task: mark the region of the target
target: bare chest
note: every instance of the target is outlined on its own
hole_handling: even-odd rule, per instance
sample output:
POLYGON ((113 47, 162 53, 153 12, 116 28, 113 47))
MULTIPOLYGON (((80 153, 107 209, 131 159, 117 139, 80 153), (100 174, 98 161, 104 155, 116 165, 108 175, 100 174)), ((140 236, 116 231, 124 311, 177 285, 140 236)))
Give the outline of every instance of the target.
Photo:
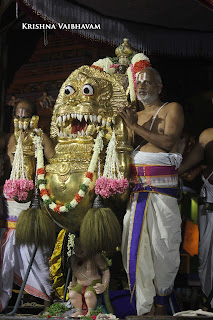
POLYGON ((156 133, 163 134, 165 129, 165 124, 166 112, 163 112, 163 110, 156 114, 156 110, 155 112, 149 112, 141 111, 139 115, 138 116, 138 124, 146 129, 156 133))

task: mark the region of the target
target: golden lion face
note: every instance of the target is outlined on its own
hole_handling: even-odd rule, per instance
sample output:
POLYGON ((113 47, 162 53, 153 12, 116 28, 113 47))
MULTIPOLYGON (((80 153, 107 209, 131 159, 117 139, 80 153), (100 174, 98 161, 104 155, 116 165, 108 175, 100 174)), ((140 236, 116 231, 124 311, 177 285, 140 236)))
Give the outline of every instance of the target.
MULTIPOLYGON (((129 154, 132 150, 128 144, 128 139, 127 130, 122 120, 117 111, 118 107, 124 107, 127 103, 126 95, 122 86, 117 79, 117 78, 104 72, 89 66, 82 66, 71 73, 62 86, 55 104, 51 124, 51 137, 58 139, 55 149, 55 155, 45 167, 47 183, 47 188, 51 198, 55 200, 57 204, 61 204, 69 202, 74 198, 79 189, 79 185, 83 183, 92 158, 94 145, 94 140, 99 130, 103 129, 104 135, 103 143, 106 148, 111 136, 113 128, 116 133, 119 164, 119 169, 124 177, 128 177, 129 173, 130 161, 129 154)), ((79 230, 81 222, 90 207, 91 209, 95 194, 94 192, 95 182, 98 177, 98 165, 94 172, 93 180, 90 184, 88 192, 76 208, 67 213, 63 213, 59 214, 51 210, 49 210, 55 221, 63 227, 73 232, 79 230)), ((116 212, 120 212, 123 203, 126 203, 127 194, 113 201, 120 207, 115 207, 116 212)), ((105 147, 100 156, 99 162, 100 175, 103 171, 103 165, 105 157, 105 147)))
POLYGON ((81 137, 86 139, 90 136, 93 136, 97 129, 101 127, 103 128, 110 127, 112 128, 115 123, 117 115, 117 108, 122 106, 127 103, 126 95, 122 87, 114 77, 104 72, 88 66, 83 66, 71 73, 71 74, 63 84, 61 88, 54 108, 51 126, 51 135, 54 139, 57 136, 61 138, 74 139, 81 137))

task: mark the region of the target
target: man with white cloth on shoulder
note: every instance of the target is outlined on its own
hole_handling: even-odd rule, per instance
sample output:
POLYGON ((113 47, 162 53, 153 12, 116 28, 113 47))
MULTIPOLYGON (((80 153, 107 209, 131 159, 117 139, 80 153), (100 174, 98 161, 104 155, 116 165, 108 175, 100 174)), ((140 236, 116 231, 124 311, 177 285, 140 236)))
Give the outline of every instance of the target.
POLYGON ((137 112, 130 107, 119 112, 128 127, 130 135, 136 148, 132 155, 132 172, 131 177, 133 185, 129 203, 123 224, 122 247, 123 264, 127 272, 132 302, 136 301, 137 315, 150 314, 166 314, 166 304, 173 289, 174 281, 178 271, 180 261, 179 248, 181 241, 181 219, 177 201, 178 169, 182 159, 181 154, 177 153, 177 146, 184 124, 184 117, 181 105, 175 102, 163 103, 159 96, 163 87, 160 75, 154 68, 146 67, 136 73, 137 97, 143 104, 144 110, 137 112))
POLYGON ((202 290, 205 295, 208 299, 207 300, 211 305, 206 307, 213 308, 213 249, 212 251, 213 243, 213 171, 213 128, 208 128, 200 134, 198 143, 194 147, 191 151, 186 157, 180 167, 179 173, 180 175, 199 165, 203 162, 202 171, 202 175, 203 185, 201 189, 199 203, 198 219, 199 237, 199 248, 198 252, 199 260, 199 266, 198 271, 202 290))

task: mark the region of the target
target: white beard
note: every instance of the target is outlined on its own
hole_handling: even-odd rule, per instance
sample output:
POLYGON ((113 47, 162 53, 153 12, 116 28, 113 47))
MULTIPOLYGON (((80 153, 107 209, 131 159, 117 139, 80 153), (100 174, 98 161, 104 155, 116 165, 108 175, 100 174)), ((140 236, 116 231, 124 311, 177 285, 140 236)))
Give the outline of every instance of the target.
POLYGON ((146 93, 146 94, 142 96, 142 95, 137 94, 137 99, 143 103, 144 104, 151 104, 155 101, 158 96, 156 95, 151 95, 148 93, 146 93))
POLYGON ((142 95, 137 94, 137 99, 143 103, 144 104, 145 103, 149 103, 152 99, 150 95, 150 94, 147 93, 145 96, 140 96, 142 95))

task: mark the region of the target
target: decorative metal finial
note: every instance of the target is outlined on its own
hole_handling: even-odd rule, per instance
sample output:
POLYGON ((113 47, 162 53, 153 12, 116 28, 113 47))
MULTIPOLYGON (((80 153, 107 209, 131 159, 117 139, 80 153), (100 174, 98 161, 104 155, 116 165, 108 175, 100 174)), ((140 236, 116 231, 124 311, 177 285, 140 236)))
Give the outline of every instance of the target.
POLYGON ((32 199, 30 204, 30 208, 36 209, 40 209, 41 207, 39 196, 37 188, 37 186, 35 186, 34 193, 34 195, 32 199))
POLYGON ((130 40, 126 38, 124 38, 123 41, 123 43, 118 46, 115 51, 116 56, 119 58, 119 65, 122 65, 129 66, 130 61, 129 60, 129 59, 132 55, 134 51, 132 47, 130 45, 128 41, 130 40))
POLYGON ((97 195, 93 203, 93 208, 101 208, 105 207, 103 201, 102 197, 99 195, 97 195))

